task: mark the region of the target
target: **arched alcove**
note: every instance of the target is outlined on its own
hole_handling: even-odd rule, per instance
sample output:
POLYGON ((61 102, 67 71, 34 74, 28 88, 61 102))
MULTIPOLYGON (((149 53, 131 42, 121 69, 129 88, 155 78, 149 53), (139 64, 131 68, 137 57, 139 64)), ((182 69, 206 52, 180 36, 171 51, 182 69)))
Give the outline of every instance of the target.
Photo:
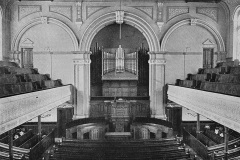
POLYGON ((161 45, 161 51, 167 51, 166 49, 167 43, 169 39, 169 38, 174 32, 176 30, 180 27, 186 25, 190 25, 195 26, 195 25, 204 29, 211 34, 214 38, 217 44, 217 51, 221 51, 224 52, 225 50, 225 45, 222 37, 218 31, 213 27, 206 22, 202 20, 198 19, 185 19, 173 25, 166 33, 163 38, 161 45))
MULTIPOLYGON (((56 28, 60 28, 63 29, 70 38, 73 50, 70 51, 77 51, 78 49, 78 42, 76 37, 72 30, 65 24, 62 22, 54 18, 44 17, 40 17, 35 19, 34 19, 31 21, 30 21, 24 26, 20 29, 14 37, 11 45, 11 49, 14 51, 18 51, 19 49, 22 38, 25 34, 28 31, 32 28, 37 26, 38 28, 40 24, 41 25, 46 25, 51 24, 49 25, 54 25, 59 26, 56 28)), ((42 33, 44 32, 39 32, 42 33)))

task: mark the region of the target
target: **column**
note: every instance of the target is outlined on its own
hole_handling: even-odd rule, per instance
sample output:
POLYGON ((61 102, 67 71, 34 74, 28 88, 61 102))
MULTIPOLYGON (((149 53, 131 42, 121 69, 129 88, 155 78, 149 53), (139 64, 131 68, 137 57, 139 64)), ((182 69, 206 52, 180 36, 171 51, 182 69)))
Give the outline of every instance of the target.
POLYGON ((164 103, 163 98, 164 92, 163 88, 165 84, 165 63, 166 63, 162 53, 150 52, 149 53, 150 57, 149 62, 149 89, 150 103, 151 117, 156 118, 162 119, 166 119, 164 103))
POLYGON ((42 134, 41 129, 42 131, 41 120, 41 115, 39 115, 38 118, 38 128, 39 140, 41 140, 42 134))
POLYGON ((73 91, 74 113, 73 119, 86 118, 89 116, 90 98, 90 62, 91 64, 90 56, 91 52, 74 52, 74 57, 73 61, 74 67, 74 87, 73 91))
POLYGON ((197 122, 196 133, 198 139, 198 135, 200 132, 200 114, 197 113, 197 122))
POLYGON ((12 129, 8 131, 9 139, 9 160, 13 160, 13 149, 12 151, 13 145, 13 130, 12 129))
POLYGON ((224 127, 224 145, 225 143, 224 150, 224 160, 228 160, 228 146, 229 136, 228 129, 225 125, 224 127))

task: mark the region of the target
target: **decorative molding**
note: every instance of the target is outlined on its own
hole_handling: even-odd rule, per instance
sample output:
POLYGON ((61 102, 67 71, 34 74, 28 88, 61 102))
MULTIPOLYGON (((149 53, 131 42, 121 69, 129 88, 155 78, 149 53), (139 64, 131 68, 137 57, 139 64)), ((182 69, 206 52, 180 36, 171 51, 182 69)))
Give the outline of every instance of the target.
POLYGON ((82 25, 82 21, 76 21, 75 23, 77 26, 77 27, 79 31, 82 25))
POLYGON ((76 3, 77 11, 77 17, 76 22, 82 22, 82 2, 78 2, 76 3))
POLYGON ((197 7, 196 12, 199 14, 205 15, 209 17, 217 22, 218 20, 218 8, 214 7, 197 7))
POLYGON ((18 19, 19 21, 25 17, 29 15, 37 12, 41 12, 42 9, 40 5, 19 5, 18 8, 18 19))
POLYGON ((153 7, 151 6, 136 6, 135 8, 143 12, 149 16, 151 18, 153 18, 153 7))
POLYGON ((210 40, 209 39, 205 40, 202 44, 203 44, 203 48, 214 48, 215 44, 210 40))
POLYGON ((96 12, 102 9, 106 8, 106 6, 87 6, 86 9, 86 13, 87 19, 89 17, 96 12))
POLYGON ((157 24, 161 33, 162 29, 162 28, 164 24, 164 22, 157 22, 157 24))
POLYGON ((41 19, 41 23, 44 24, 48 24, 48 17, 46 17, 42 16, 41 19))
MULTIPOLYGON (((216 41, 217 45, 217 50, 220 51, 225 51, 225 45, 223 39, 221 35, 216 28, 213 27, 206 22, 202 20, 199 19, 196 21, 196 25, 204 28, 211 33, 214 37, 216 41)), ((166 47, 165 49, 168 40, 171 34, 177 29, 182 26, 191 24, 191 19, 186 19, 179 22, 178 22, 171 27, 164 36, 162 40, 161 46, 161 50, 162 52, 166 52, 166 47)))
POLYGON ((28 38, 27 38, 21 43, 20 47, 21 45, 21 48, 33 48, 34 46, 34 42, 32 41, 28 38))
MULTIPOLYGON (((43 23, 41 22, 46 22, 46 18, 39 17, 34 19, 29 22, 18 31, 14 37, 12 42, 11 45, 11 50, 13 50, 17 51, 21 48, 19 48, 21 39, 24 34, 31 28, 37 25, 41 25, 43 23)), ((75 34, 74 33, 66 24, 61 21, 58 20, 53 18, 48 17, 47 19, 47 23, 53 24, 58 26, 62 28, 65 32, 66 31, 71 38, 74 47, 74 51, 77 51, 79 46, 78 41, 75 34)))
POLYGON ((83 59, 74 59, 73 62, 75 65, 80 64, 81 65, 86 64, 90 64, 91 62, 90 58, 89 60, 83 59))
MULTIPOLYGON (((107 8, 105 9, 104 10, 104 14, 100 15, 92 22, 90 18, 88 21, 87 19, 85 23, 89 23, 90 25, 82 31, 83 35, 81 37, 79 44, 79 51, 89 51, 90 49, 91 43, 94 37, 98 32, 100 30, 106 26, 115 22, 116 18, 116 16, 115 11, 109 12, 107 8)), ((127 24, 134 26, 139 29, 139 31, 143 33, 144 34, 149 45, 149 50, 152 51, 156 51, 156 52, 160 51, 160 46, 159 39, 157 35, 154 31, 153 28, 153 24, 150 24, 144 19, 140 16, 136 14, 131 12, 125 11, 124 22, 127 24)))
POLYGON ((191 18, 190 21, 190 25, 195 26, 197 23, 198 19, 194 18, 191 18))
POLYGON ((123 22, 124 15, 124 11, 122 10, 118 10, 114 13, 116 13, 116 23, 118 24, 122 24, 123 22))
POLYGON ((67 18, 72 21, 72 6, 63 6, 51 5, 53 6, 49 6, 49 12, 53 12, 61 15, 67 18))
POLYGON ((151 65, 155 65, 153 64, 160 65, 158 64, 162 65, 165 65, 166 64, 166 60, 164 59, 152 59, 147 62, 151 65))
POLYGON ((182 14, 189 13, 189 8, 187 7, 182 7, 178 6, 180 7, 168 7, 168 20, 172 19, 173 18, 182 14))
POLYGON ((158 21, 162 21, 163 19, 162 12, 163 14, 163 4, 165 3, 161 2, 158 2, 158 21))

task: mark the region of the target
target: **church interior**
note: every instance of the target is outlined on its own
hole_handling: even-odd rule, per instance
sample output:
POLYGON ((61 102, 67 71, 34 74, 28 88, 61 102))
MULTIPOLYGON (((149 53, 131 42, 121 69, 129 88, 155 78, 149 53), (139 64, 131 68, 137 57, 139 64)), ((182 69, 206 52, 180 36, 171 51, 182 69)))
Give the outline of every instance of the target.
POLYGON ((240 160, 240 69, 239 63, 240 55, 240 0, 89 0, 0 0, 0 160, 114 160, 240 160))

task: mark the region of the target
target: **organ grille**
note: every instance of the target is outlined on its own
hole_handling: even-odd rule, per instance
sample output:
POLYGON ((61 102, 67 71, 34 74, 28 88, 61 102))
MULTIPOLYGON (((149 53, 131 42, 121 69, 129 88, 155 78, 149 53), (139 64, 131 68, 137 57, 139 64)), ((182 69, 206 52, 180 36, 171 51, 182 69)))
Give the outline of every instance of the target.
POLYGON ((110 72, 116 71, 114 72, 118 73, 122 73, 126 71, 136 75, 138 74, 138 61, 137 52, 127 53, 125 53, 123 49, 122 50, 121 45, 119 45, 119 47, 116 51, 115 53, 112 53, 104 51, 102 55, 103 56, 102 59, 103 63, 102 67, 102 75, 104 75, 110 72))

